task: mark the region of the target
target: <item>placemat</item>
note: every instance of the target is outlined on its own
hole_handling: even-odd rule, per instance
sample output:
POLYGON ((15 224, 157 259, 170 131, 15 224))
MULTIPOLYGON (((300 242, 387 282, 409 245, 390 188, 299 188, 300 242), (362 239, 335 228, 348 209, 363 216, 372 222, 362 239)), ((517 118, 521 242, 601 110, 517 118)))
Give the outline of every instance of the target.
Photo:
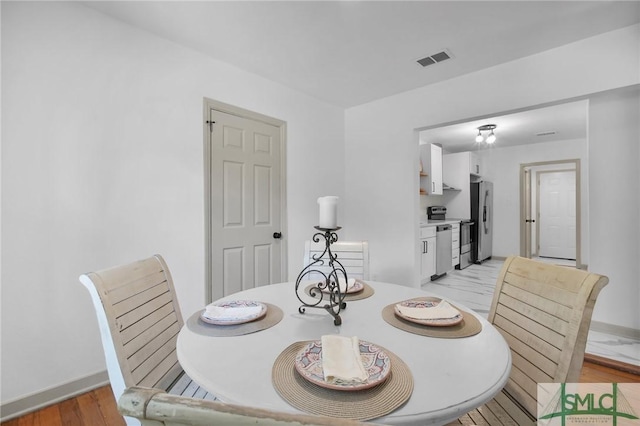
MULTIPOLYGON (((460 311, 463 316, 463 321, 458 324, 450 326, 430 326, 414 323, 399 317, 395 313, 394 306, 402 301, 400 301, 386 306, 382 312, 382 316, 385 321, 395 327, 411 333, 430 337, 449 338, 459 338, 468 337, 479 333, 482 329, 482 325, 478 319, 470 313, 456 307, 460 311)), ((428 300, 432 298, 424 297, 422 298, 416 298, 410 300, 428 300)))
POLYGON ((267 307, 267 313, 260 319, 248 323, 232 325, 216 325, 207 323, 201 320, 200 316, 203 311, 198 311, 188 318, 186 325, 189 329, 197 334, 214 337, 226 337, 243 335, 252 333, 267 329, 275 325, 281 321, 283 317, 283 312, 278 306, 263 302, 267 307))
MULTIPOLYGON (((374 289, 369 285, 362 280, 363 286, 363 290, 356 293, 351 293, 346 294, 344 300, 345 302, 365 299, 371 296, 375 293, 374 289)), ((310 295, 310 290, 317 286, 313 285, 310 285, 305 288, 305 293, 309 296, 314 297, 310 295)), ((317 288, 316 291, 320 291, 317 288)))
POLYGON ((407 365, 396 355, 384 348, 380 347, 391 359, 391 372, 384 382, 374 387, 358 391, 343 391, 324 388, 310 382, 302 377, 295 369, 294 362, 297 355, 309 342, 303 341, 294 343, 285 349, 276 359, 272 371, 272 380, 275 388, 282 398, 297 409, 313 414, 364 421, 380 417, 389 414, 408 401, 413 391, 414 384, 412 375, 407 365))

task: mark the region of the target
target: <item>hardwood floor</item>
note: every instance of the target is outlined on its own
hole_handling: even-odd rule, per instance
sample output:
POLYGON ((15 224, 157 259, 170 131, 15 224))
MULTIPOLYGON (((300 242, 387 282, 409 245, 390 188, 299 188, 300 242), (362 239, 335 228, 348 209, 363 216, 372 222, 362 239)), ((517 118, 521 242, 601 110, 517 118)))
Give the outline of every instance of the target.
POLYGON ((117 410, 115 399, 110 386, 104 386, 78 396, 11 420, 1 423, 7 426, 77 426, 126 426, 125 421, 117 410))
POLYGON ((633 365, 611 360, 591 354, 586 354, 580 378, 580 383, 640 383, 640 367, 633 365))
MULTIPOLYGON (((34 412, 2 423, 6 426, 74 426, 78 425, 105 426, 125 426, 125 422, 118 412, 116 404, 110 386, 105 386, 34 412)), ((585 383, 640 383, 640 374, 634 374, 634 369, 627 371, 612 368, 602 364, 606 364, 606 360, 600 360, 596 358, 584 363, 581 374, 580 382, 585 383)))

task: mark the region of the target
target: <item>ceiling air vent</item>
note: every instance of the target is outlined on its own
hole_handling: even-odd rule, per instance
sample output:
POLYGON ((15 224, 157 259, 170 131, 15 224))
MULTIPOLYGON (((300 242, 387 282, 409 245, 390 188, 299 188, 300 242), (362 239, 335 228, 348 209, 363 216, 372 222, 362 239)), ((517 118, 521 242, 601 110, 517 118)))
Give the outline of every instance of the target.
POLYGON ((448 52, 444 51, 441 51, 441 52, 428 56, 418 60, 417 61, 420 65, 424 67, 447 60, 451 58, 451 56, 448 52))

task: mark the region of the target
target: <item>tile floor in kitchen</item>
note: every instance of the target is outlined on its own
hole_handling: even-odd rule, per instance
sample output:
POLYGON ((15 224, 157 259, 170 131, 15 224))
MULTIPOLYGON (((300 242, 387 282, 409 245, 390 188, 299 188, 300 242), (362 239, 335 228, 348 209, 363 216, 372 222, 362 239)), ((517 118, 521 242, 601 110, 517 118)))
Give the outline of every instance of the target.
MULTIPOLYGON (((462 270, 455 270, 436 280, 422 286, 423 290, 434 293, 444 298, 449 298, 467 306, 486 318, 489 310, 497 277, 503 264, 503 260, 490 259, 480 264, 474 264, 462 270)), ((593 331, 593 326, 589 333, 586 352, 592 354, 631 364, 640 366, 640 340, 597 331, 593 331)))

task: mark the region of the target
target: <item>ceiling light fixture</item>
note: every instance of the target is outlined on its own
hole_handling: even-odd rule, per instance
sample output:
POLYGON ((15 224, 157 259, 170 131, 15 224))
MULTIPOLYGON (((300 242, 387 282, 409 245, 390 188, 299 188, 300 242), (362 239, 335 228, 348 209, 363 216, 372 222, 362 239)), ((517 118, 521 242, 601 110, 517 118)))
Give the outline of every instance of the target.
POLYGON ((481 143, 485 140, 487 144, 493 144, 496 140, 496 136, 493 131, 498 127, 494 124, 487 124, 481 126, 477 128, 478 134, 475 139, 476 143, 481 143), (481 132, 488 131, 490 132, 485 139, 481 132))

